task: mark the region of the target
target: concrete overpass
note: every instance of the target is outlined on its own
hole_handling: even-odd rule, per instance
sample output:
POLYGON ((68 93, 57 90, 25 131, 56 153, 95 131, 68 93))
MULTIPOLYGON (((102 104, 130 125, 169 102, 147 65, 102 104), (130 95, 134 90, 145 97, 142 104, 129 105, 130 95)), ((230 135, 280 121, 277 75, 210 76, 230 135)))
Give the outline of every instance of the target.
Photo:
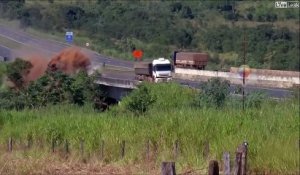
POLYGON ((132 90, 137 88, 137 83, 133 80, 127 80, 115 78, 107 77, 98 77, 95 83, 102 85, 102 90, 107 93, 106 94, 107 96, 116 100, 119 101, 124 97, 128 95, 132 90))
POLYGON ((126 80, 117 78, 105 77, 99 77, 95 82, 95 83, 107 86, 115 87, 119 88, 132 89, 136 89, 137 87, 137 82, 133 80, 126 80))

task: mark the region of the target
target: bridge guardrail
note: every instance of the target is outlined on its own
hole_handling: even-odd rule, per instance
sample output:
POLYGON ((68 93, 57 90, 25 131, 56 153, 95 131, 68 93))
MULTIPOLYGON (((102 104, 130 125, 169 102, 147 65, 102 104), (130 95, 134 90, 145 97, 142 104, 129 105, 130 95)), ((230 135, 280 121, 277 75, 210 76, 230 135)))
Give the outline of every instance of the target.
POLYGON ((101 77, 97 78, 97 81, 103 82, 109 84, 124 85, 132 87, 135 87, 137 85, 135 81, 133 80, 124 79, 112 78, 104 77, 101 77))

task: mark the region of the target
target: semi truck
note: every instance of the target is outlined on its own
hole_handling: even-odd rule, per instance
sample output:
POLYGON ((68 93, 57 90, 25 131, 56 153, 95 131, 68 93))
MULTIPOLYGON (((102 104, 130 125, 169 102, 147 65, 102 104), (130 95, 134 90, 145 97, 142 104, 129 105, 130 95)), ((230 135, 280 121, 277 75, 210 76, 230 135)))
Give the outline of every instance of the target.
POLYGON ((188 68, 199 69, 204 70, 207 64, 209 56, 207 53, 197 52, 181 52, 175 51, 173 57, 173 63, 174 67, 188 68))
POLYGON ((160 59, 155 59, 152 61, 139 61, 134 63, 134 65, 135 79, 139 81, 158 82, 168 82, 172 80, 172 76, 171 72, 172 68, 171 63, 169 60, 162 58, 158 58, 160 59))

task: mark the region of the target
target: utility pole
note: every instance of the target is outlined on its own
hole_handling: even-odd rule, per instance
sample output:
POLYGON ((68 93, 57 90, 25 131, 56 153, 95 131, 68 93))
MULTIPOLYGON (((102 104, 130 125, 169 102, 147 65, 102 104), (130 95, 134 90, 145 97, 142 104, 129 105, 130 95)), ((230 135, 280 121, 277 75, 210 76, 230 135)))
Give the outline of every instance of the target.
POLYGON ((243 100, 242 98, 243 102, 243 111, 245 108, 245 76, 246 72, 245 74, 246 58, 246 32, 244 27, 244 34, 243 49, 244 50, 243 53, 244 51, 243 58, 243 87, 242 94, 243 100))

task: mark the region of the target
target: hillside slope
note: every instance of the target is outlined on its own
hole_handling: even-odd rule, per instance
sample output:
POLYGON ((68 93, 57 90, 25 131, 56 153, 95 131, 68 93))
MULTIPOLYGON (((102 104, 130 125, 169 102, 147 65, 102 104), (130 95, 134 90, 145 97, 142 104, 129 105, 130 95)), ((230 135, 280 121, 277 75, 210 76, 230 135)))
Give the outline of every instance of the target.
POLYGON ((109 56, 127 59, 132 59, 131 52, 133 47, 144 50, 144 58, 153 58, 163 56, 169 58, 174 50, 204 51, 210 53, 211 57, 208 69, 228 70, 229 66, 238 66, 242 64, 243 56, 243 35, 246 39, 246 59, 249 67, 288 70, 299 70, 299 9, 275 9, 273 1, 257 1, 253 2, 245 1, 206 1, 202 2, 194 1, 138 1, 134 2, 117 0, 112 2, 104 0, 92 1, 81 1, 77 0, 63 1, 52 0, 44 1, 22 0, 14 1, 0 0, 0 17, 10 19, 19 19, 21 27, 31 27, 49 33, 56 34, 71 30, 75 33, 75 42, 80 45, 90 41, 92 49, 109 56))

